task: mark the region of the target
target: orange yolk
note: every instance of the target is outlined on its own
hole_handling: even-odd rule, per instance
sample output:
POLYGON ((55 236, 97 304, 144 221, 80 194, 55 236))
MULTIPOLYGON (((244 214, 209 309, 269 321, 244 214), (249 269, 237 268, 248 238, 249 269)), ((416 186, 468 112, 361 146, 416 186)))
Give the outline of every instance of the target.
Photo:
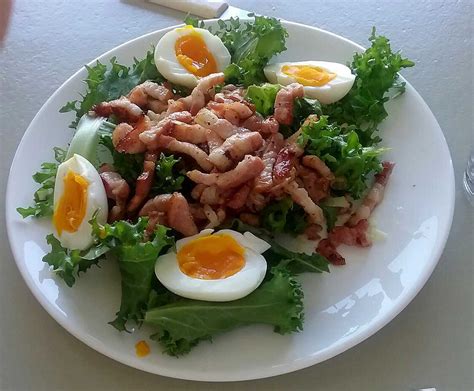
POLYGON ((305 86, 323 86, 335 78, 337 74, 329 72, 324 69, 320 67, 311 66, 305 65, 285 65, 280 69, 283 73, 294 78, 301 84, 305 86))
POLYGON ((135 346, 136 354, 139 357, 144 357, 150 354, 150 348, 146 341, 142 340, 138 342, 137 342, 135 346))
POLYGON ((245 264, 244 249, 232 236, 224 234, 221 235, 217 234, 195 239, 182 247, 177 254, 178 263, 181 271, 190 277, 208 280, 225 278, 233 275, 243 268, 245 264))
POLYGON ((83 220, 86 212, 87 202, 87 194, 88 184, 87 180, 72 171, 68 171, 67 175, 64 178, 64 190, 62 195, 54 212, 53 222, 59 235, 64 231, 71 232, 76 232, 83 220))
POLYGON ((175 51, 178 62, 188 71, 196 76, 201 77, 217 72, 217 67, 216 62, 211 52, 209 51, 205 42, 199 33, 192 31, 191 32, 177 39, 175 45, 175 51))

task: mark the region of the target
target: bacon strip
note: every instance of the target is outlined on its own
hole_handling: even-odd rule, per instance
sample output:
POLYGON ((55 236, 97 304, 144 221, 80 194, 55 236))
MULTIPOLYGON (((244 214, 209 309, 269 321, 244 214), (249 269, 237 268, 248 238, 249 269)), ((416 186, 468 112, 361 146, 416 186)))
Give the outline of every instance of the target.
POLYGON ((375 182, 373 186, 365 197, 362 203, 350 218, 348 222, 348 226, 354 226, 360 222, 361 220, 368 219, 376 206, 383 200, 385 188, 392 171, 395 164, 391 162, 385 161, 382 164, 383 168, 382 173, 375 175, 375 182))
POLYGON ((129 94, 128 97, 131 102, 141 107, 148 106, 150 98, 161 102, 165 104, 165 111, 167 107, 167 101, 173 97, 172 91, 165 86, 149 81, 145 81, 145 82, 133 88, 129 94))
POLYGON ((133 127, 126 123, 121 123, 117 125, 113 132, 112 136, 112 140, 115 148, 118 152, 125 153, 133 154, 145 152, 146 148, 145 144, 140 140, 140 135, 144 132, 149 129, 150 123, 147 116, 142 116, 138 121, 133 127))
POLYGON ((313 202, 309 196, 307 191, 303 188, 298 186, 296 182, 292 181, 284 187, 285 191, 290 195, 294 202, 295 202, 301 206, 309 216, 310 221, 315 224, 322 224, 324 220, 323 212, 321 208, 313 202))
POLYGON ((168 216, 168 223, 170 227, 176 230, 181 233, 185 236, 191 236, 197 234, 198 230, 192 216, 189 205, 185 197, 180 193, 174 192, 169 203, 168 216))
POLYGON ((303 165, 314 170, 320 174, 322 176, 329 179, 330 181, 334 180, 334 175, 324 161, 321 160, 318 156, 314 155, 306 155, 301 160, 303 165))
POLYGON ((367 247, 372 244, 370 239, 367 234, 369 225, 367 220, 359 220, 357 224, 351 227, 347 226, 342 226, 336 227, 329 233, 328 238, 320 241, 316 250, 322 255, 326 257, 333 265, 345 265, 345 259, 338 253, 337 248, 340 244, 343 244, 351 246, 363 247, 367 247))
POLYGON ((232 160, 240 161, 244 156, 257 150, 262 146, 263 142, 261 135, 257 132, 246 132, 244 133, 237 133, 225 140, 221 146, 214 149, 209 155, 209 160, 218 168, 222 171, 224 171, 232 165, 232 160))
POLYGON ((110 210, 108 218, 109 222, 116 221, 125 218, 126 206, 126 202, 129 196, 130 192, 130 188, 127 182, 116 172, 110 171, 111 167, 106 167, 107 171, 102 171, 100 174, 106 192, 107 198, 111 199, 115 201, 115 205, 110 210))
POLYGON ((265 148, 263 152, 262 158, 265 168, 255 180, 254 190, 259 193, 267 192, 273 185, 273 173, 274 167, 278 153, 282 147, 283 143, 283 136, 279 132, 267 138, 265 148))
POLYGON ((136 184, 135 193, 127 207, 127 211, 131 213, 138 209, 142 205, 143 201, 147 198, 152 186, 155 170, 157 158, 157 154, 151 153, 146 153, 144 158, 143 171, 137 179, 136 184))
POLYGON ((204 151, 197 146, 193 144, 186 142, 179 141, 172 137, 164 135, 159 135, 157 142, 158 147, 165 149, 169 151, 183 154, 187 155, 192 158, 197 162, 200 167, 206 171, 211 171, 213 164, 209 161, 208 156, 204 151))
POLYGON ((108 117, 114 114, 121 122, 133 123, 137 122, 144 114, 140 107, 132 103, 125 97, 121 97, 120 99, 113 100, 109 102, 103 102, 96 105, 91 109, 98 115, 104 117, 108 117))
POLYGON ((302 85, 297 83, 294 83, 282 88, 277 93, 274 105, 274 116, 277 121, 281 124, 286 125, 291 125, 293 121, 293 113, 294 99, 298 97, 304 97, 304 90, 302 85))
POLYGON ((278 152, 273 169, 273 179, 276 181, 281 181, 291 175, 292 170, 294 170, 296 154, 291 148, 285 147, 278 152))
POLYGON ((237 187, 259 175, 264 168, 264 164, 260 158, 255 156, 246 155, 242 161, 238 163, 234 169, 223 173, 215 173, 207 174, 194 170, 187 173, 187 176, 196 183, 202 183, 210 186, 214 184, 223 189, 229 189, 237 187))

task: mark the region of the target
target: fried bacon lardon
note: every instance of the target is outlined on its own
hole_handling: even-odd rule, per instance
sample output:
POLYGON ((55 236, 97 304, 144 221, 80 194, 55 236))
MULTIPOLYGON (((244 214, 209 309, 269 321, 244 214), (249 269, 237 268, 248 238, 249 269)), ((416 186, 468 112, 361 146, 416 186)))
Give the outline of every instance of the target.
POLYGON ((348 221, 348 225, 354 226, 364 219, 368 219, 374 209, 383 199, 386 185, 394 167, 394 163, 386 161, 385 160, 382 164, 383 169, 381 173, 376 175, 374 184, 365 197, 362 202, 362 203, 348 221))
MULTIPOLYGON (((100 116, 115 116, 120 122, 113 132, 112 143, 118 152, 130 154, 144 154, 143 173, 136 179, 135 192, 130 199, 130 186, 110 167, 104 167, 101 174, 108 197, 112 203, 109 214, 109 221, 138 216, 149 216, 147 234, 152 233, 158 223, 167 225, 185 236, 194 235, 202 229, 219 227, 225 220, 238 217, 244 222, 256 226, 260 225, 260 215, 266 206, 287 197, 304 210, 307 224, 304 234, 309 240, 319 241, 316 249, 336 265, 344 264, 345 260, 337 250, 341 244, 363 247, 371 245, 368 219, 376 206, 382 201, 384 191, 394 163, 384 162, 382 172, 375 176, 375 182, 357 210, 353 211, 351 201, 337 209, 338 223, 326 236, 324 214, 320 205, 331 196, 331 192, 345 190, 345 177, 336 177, 320 155, 305 155, 301 128, 285 139, 280 130, 293 125, 294 100, 304 96, 303 85, 294 83, 279 89, 275 101, 273 115, 265 117, 256 112, 254 105, 245 99, 245 88, 232 85, 223 86, 216 94, 215 87, 224 82, 223 72, 202 78, 189 96, 174 96, 171 86, 147 81, 137 86, 125 97, 96 105, 93 110, 100 116), (158 195, 150 199, 150 193, 156 170, 157 157, 160 153, 171 154, 181 158, 180 169, 185 169, 187 178, 181 191, 158 195)), ((303 127, 319 119, 316 115, 309 115, 304 122, 303 127)))
POLYGON ((276 96, 274 107, 275 109, 274 114, 275 118, 280 124, 285 125, 291 125, 293 121, 293 111, 294 101, 296 98, 300 98, 304 96, 304 90, 302 85, 297 83, 293 83, 289 85, 284 87, 279 90, 276 96))
POLYGON ((115 148, 118 152, 133 154, 145 152, 147 148, 145 144, 140 139, 141 134, 149 129, 150 123, 149 118, 143 115, 133 126, 127 123, 121 123, 117 125, 113 132, 112 141, 115 148))
POLYGON ((157 154, 147 152, 144 157, 143 170, 136 182, 135 193, 129 203, 127 207, 127 212, 131 213, 135 212, 143 203, 149 195, 153 182, 157 158, 157 154))
POLYGON ((138 106, 125 97, 121 97, 121 98, 107 102, 103 102, 98 104, 94 106, 92 110, 99 116, 105 117, 109 117, 114 114, 120 121, 132 124, 138 122, 144 115, 142 109, 138 106))
POLYGON ((174 97, 172 90, 166 86, 149 81, 146 81, 132 89, 128 96, 129 101, 143 109, 148 108, 156 113, 160 113, 168 109, 168 101, 174 97))
POLYGON ((114 172, 112 167, 106 165, 101 167, 100 174, 106 192, 107 198, 113 200, 115 204, 112 207, 109 212, 108 219, 109 222, 113 222, 124 218, 126 213, 126 205, 130 192, 130 188, 128 184, 118 173, 114 172))
POLYGON ((337 247, 342 244, 350 246, 365 247, 369 247, 372 243, 368 235, 368 229, 369 225, 367 220, 364 219, 359 221, 355 226, 337 226, 329 233, 327 238, 320 241, 316 249, 319 253, 327 258, 333 265, 345 265, 345 260, 337 250, 337 247))
POLYGON ((190 207, 186 199, 181 193, 176 192, 172 194, 165 194, 159 195, 148 201, 142 208, 139 213, 140 216, 149 216, 149 224, 147 228, 148 231, 153 231, 156 224, 164 224, 186 236, 190 236, 198 233, 197 227, 192 216, 190 207))
POLYGON ((211 185, 216 185, 222 189, 229 189, 237 187, 259 175, 264 168, 264 164, 260 158, 255 156, 246 155, 243 160, 239 162, 235 168, 229 171, 222 173, 214 173, 206 174, 196 170, 190 171, 186 174, 190 179, 196 183, 201 183, 211 185))

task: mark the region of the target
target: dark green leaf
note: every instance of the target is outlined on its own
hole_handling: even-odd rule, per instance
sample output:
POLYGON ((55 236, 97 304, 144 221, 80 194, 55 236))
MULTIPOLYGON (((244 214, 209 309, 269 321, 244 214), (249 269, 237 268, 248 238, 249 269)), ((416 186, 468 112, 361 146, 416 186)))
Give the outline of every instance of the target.
POLYGON ((111 249, 110 253, 117 259, 122 279, 122 295, 120 309, 117 313, 117 318, 109 323, 120 331, 126 331, 126 323, 130 320, 140 324, 144 316, 152 288, 152 281, 154 277, 154 266, 157 258, 160 253, 174 243, 173 238, 168 236, 168 228, 158 225, 150 238, 145 238, 146 227, 148 222, 148 218, 139 218, 138 222, 134 224, 121 220, 112 224, 100 225, 94 220, 92 221, 93 231, 99 243, 111 249))
POLYGON ((81 100, 69 102, 59 110, 63 113, 73 111, 77 114, 70 127, 75 128, 80 118, 91 109, 95 104, 119 98, 120 96, 128 94, 131 89, 147 80, 161 82, 165 80, 158 72, 154 63, 154 58, 153 49, 147 52, 145 59, 140 60, 134 59, 134 64, 130 67, 117 63, 115 56, 111 59, 109 67, 97 61, 93 67, 86 66, 88 75, 85 81, 87 86, 85 95, 83 95, 81 100))
POLYGON ((347 123, 358 127, 357 132, 362 145, 369 146, 380 141, 380 137, 374 134, 378 125, 387 115, 384 105, 389 99, 388 94, 391 89, 396 94, 404 92, 404 83, 400 82, 398 73, 401 69, 414 66, 413 62, 401 56, 400 52, 392 52, 388 39, 383 36, 376 36, 374 27, 370 39, 371 47, 364 52, 355 54, 351 65, 352 71, 356 76, 354 84, 349 93, 341 100, 324 108, 324 112, 329 115, 330 120, 340 124, 347 123))
POLYGON ((185 177, 179 173, 175 166, 176 164, 180 162, 181 158, 175 159, 173 155, 166 155, 161 153, 156 165, 155 177, 151 191, 151 195, 171 193, 180 190, 185 177))
POLYGON ((41 170, 33 175, 33 178, 35 182, 41 185, 39 189, 34 193, 34 205, 30 207, 24 208, 18 207, 17 211, 25 218, 29 216, 36 217, 45 217, 53 215, 53 195, 57 170, 60 163, 64 161, 66 151, 55 146, 54 152, 56 163, 43 163, 41 166, 41 170))
POLYGON ((355 198, 359 198, 363 192, 367 189, 367 179, 369 174, 380 171, 382 167, 378 156, 386 150, 384 148, 364 147, 359 140, 357 129, 353 126, 349 127, 343 127, 336 124, 329 124, 327 116, 322 116, 318 121, 314 121, 302 127, 302 134, 298 140, 299 144, 304 146, 307 154, 315 155, 322 159, 329 167, 336 177, 338 186, 338 190, 342 190, 350 194, 355 198))
POLYGON ((249 295, 241 299, 229 302, 208 302, 183 299, 171 304, 151 309, 146 313, 145 322, 157 328, 157 332, 151 338, 160 342, 167 354, 177 356, 187 353, 202 340, 209 340, 217 334, 228 331, 240 326, 258 323, 268 324, 274 327, 275 332, 283 334, 300 331, 302 327, 303 317, 303 293, 299 284, 290 275, 279 269, 274 269, 272 278, 263 284, 249 295))
POLYGON ((269 204, 262 210, 261 217, 263 227, 273 233, 281 233, 283 232, 295 235, 301 234, 306 228, 308 223, 303 209, 298 205, 293 203, 290 197, 286 197, 278 201, 269 204))
POLYGON ((338 212, 338 208, 334 207, 321 205, 327 224, 327 231, 331 231, 335 225, 337 218, 338 212))
POLYGON ((53 267, 53 272, 65 281, 65 282, 70 288, 75 282, 76 278, 80 272, 84 272, 93 265, 97 264, 109 249, 107 247, 101 246, 98 248, 92 248, 86 251, 70 250, 62 247, 59 240, 52 234, 50 234, 46 237, 47 243, 51 245, 51 251, 43 257, 43 261, 53 267))
MULTIPOLYGON (((237 18, 231 18, 225 21, 219 19, 218 24, 219 28, 215 32, 212 28, 208 28, 211 32, 219 37, 230 52, 232 62, 224 72, 228 83, 241 84, 248 86, 254 84, 258 84, 266 81, 263 69, 274 55, 286 50, 285 44, 288 34, 286 30, 277 19, 269 17, 250 15, 254 17, 254 21, 242 22, 237 18)), ((187 20, 195 26, 199 23, 194 20, 187 20)), ((199 27, 204 27, 200 23, 199 27)))

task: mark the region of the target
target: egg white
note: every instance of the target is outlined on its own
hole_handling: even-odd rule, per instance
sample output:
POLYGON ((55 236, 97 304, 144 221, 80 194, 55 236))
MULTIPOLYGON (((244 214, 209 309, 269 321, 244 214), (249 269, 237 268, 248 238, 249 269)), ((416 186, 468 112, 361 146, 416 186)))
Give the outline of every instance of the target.
POLYGON ((71 171, 81 176, 88 182, 86 212, 84 218, 76 232, 68 232, 63 230, 60 236, 56 231, 56 235, 60 241, 62 246, 69 249, 74 249, 83 250, 89 247, 93 243, 92 228, 88 221, 92 218, 93 214, 97 211, 97 221, 102 224, 107 223, 108 207, 107 198, 104 186, 98 172, 90 162, 80 155, 74 154, 71 158, 60 164, 58 168, 55 182, 54 195, 54 210, 56 210, 60 199, 64 192, 64 178, 70 170, 71 171))
MULTIPOLYGON (((167 289, 180 296, 192 299, 219 302, 236 300, 246 296, 256 289, 262 282, 267 269, 267 264, 265 258, 260 254, 270 248, 269 244, 249 233, 251 235, 243 235, 235 231, 229 230, 222 230, 215 233, 218 234, 226 234, 233 237, 244 249, 245 264, 243 268, 232 276, 223 279, 207 280, 190 277, 180 270, 176 253, 172 252, 159 257, 155 265, 155 273, 158 279, 167 289)), ((212 234, 213 230, 210 229, 201 231, 199 234, 183 239, 176 241, 176 250, 178 251, 185 245, 200 237, 208 236, 212 234)))
POLYGON ((207 30, 199 28, 192 28, 186 27, 184 28, 177 28, 165 34, 159 41, 156 46, 154 56, 157 69, 165 78, 174 83, 191 88, 196 86, 200 78, 194 75, 184 68, 178 61, 176 57, 175 47, 175 43, 177 39, 188 34, 193 31, 199 33, 204 41, 209 51, 213 56, 216 62, 217 68, 217 72, 221 72, 230 64, 231 55, 218 36, 213 35, 207 30))
POLYGON ((322 61, 303 61, 299 62, 287 62, 277 63, 269 65, 264 68, 264 73, 269 82, 274 83, 278 83, 285 86, 298 81, 295 78, 284 73, 281 70, 284 65, 304 65, 322 68, 329 72, 336 74, 336 77, 323 86, 304 86, 305 96, 310 98, 317 99, 324 104, 328 104, 333 103, 341 99, 349 92, 353 85, 355 78, 350 69, 345 65, 338 63, 322 61))

